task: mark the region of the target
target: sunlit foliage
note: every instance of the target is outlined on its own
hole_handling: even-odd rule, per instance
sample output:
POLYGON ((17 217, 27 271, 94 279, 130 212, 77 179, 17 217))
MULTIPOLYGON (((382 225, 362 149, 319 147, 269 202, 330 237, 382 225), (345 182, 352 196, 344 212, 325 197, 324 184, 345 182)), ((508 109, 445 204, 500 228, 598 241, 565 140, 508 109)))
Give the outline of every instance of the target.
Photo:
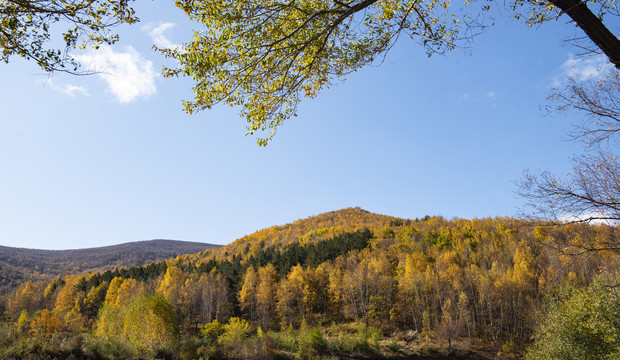
POLYGON ((586 289, 577 289, 569 287, 560 292, 559 297, 549 304, 546 315, 541 328, 537 333, 536 341, 529 350, 526 359, 531 360, 593 360, 616 359, 620 357, 620 296, 617 288, 611 288, 604 283, 598 282, 586 289))
POLYGON ((83 49, 89 46, 97 47, 104 44, 112 44, 118 41, 118 36, 111 32, 111 28, 120 23, 132 23, 139 20, 130 5, 130 0, 113 1, 101 0, 68 1, 64 0, 40 0, 28 1, 0 0, 0 61, 8 62, 11 57, 18 56, 35 61, 44 71, 58 71, 77 72, 79 65, 70 55, 71 50, 78 48, 83 49), (58 39, 56 34, 62 34, 58 39))
POLYGON ((195 32, 193 41, 184 45, 183 49, 163 49, 163 53, 178 60, 180 68, 166 70, 166 76, 181 75, 191 76, 196 82, 194 100, 185 103, 186 112, 191 113, 211 107, 221 102, 242 107, 249 135, 266 130, 266 135, 257 141, 263 146, 275 133, 276 128, 285 120, 296 114, 296 107, 302 97, 315 97, 321 89, 328 87, 336 78, 341 78, 380 57, 401 36, 411 37, 423 45, 428 53, 441 52, 454 48, 460 25, 459 19, 447 11, 450 7, 450 1, 397 0, 393 1, 357 0, 348 2, 316 0, 298 2, 276 1, 178 1, 177 5, 193 20, 203 24, 203 30, 195 32))
MULTIPOLYGON (((10 299, 34 299, 8 308, 13 328, 21 327, 20 337, 29 334, 37 311, 48 307, 61 322, 59 333, 88 333, 91 329, 97 341, 113 345, 117 355, 129 350, 136 356, 156 356, 153 352, 174 353, 179 345, 194 356, 265 357, 275 345, 308 355, 318 351, 341 353, 349 349, 372 349, 369 338, 356 345, 338 340, 346 337, 343 329, 311 333, 312 327, 328 324, 334 330, 353 322, 371 326, 384 334, 413 333, 422 344, 439 344, 447 349, 482 342, 507 354, 516 354, 529 343, 537 327, 537 311, 543 307, 546 295, 568 284, 577 288, 588 286, 599 274, 617 270, 620 263, 614 252, 600 252, 586 259, 568 256, 552 249, 581 243, 598 244, 620 235, 615 227, 573 224, 558 228, 507 218, 463 220, 446 220, 440 217, 409 220, 374 215, 372 225, 375 230, 331 233, 332 238, 313 239, 301 245, 288 241, 292 235, 277 236, 288 233, 306 235, 309 231, 303 222, 260 232, 277 235, 272 241, 255 246, 233 246, 219 250, 168 260, 159 275, 144 276, 146 270, 118 271, 130 277, 113 277, 108 282, 102 274, 66 277, 51 284, 26 284, 11 294, 10 299), (297 332, 305 334, 317 348, 311 351, 291 334, 297 332), (321 336, 326 336, 327 344, 319 345, 321 336)), ((333 215, 343 229, 360 228, 369 216, 333 215)))

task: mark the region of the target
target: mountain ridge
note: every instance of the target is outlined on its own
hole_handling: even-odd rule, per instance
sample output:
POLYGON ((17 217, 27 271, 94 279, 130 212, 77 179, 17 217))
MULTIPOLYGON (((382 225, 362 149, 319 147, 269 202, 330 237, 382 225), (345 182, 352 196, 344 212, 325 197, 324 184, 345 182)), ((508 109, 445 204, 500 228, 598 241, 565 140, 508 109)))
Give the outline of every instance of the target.
MULTIPOLYGON (((380 233, 385 228, 394 224, 412 224, 420 219, 406 219, 394 216, 375 213, 358 207, 349 207, 341 209, 330 211, 298 219, 282 225, 276 225, 261 229, 237 239, 226 245, 197 254, 182 256, 187 261, 195 261, 199 263, 207 261, 213 257, 219 259, 232 259, 233 254, 245 258, 247 253, 251 253, 262 247, 279 246, 284 246, 288 244, 298 242, 302 244, 329 239, 344 233, 351 233, 367 229, 373 232, 380 233)), ((426 215, 425 219, 431 217, 426 215)))
POLYGON ((197 244, 203 244, 208 245, 221 246, 221 245, 206 243, 192 241, 188 241, 172 239, 152 239, 150 240, 143 240, 131 241, 118 244, 98 246, 92 247, 81 248, 63 249, 49 249, 31 248, 10 246, 0 245, 0 249, 6 248, 10 249, 34 251, 51 252, 65 252, 74 251, 91 250, 109 248, 128 245, 146 243, 174 243, 197 244))
POLYGON ((205 250, 219 247, 220 245, 205 243, 174 240, 154 239, 90 248, 61 250, 33 249, 0 246, 0 290, 5 292, 26 281, 48 280, 57 276, 107 270, 122 267, 131 267, 169 259, 182 255, 197 253, 205 250))

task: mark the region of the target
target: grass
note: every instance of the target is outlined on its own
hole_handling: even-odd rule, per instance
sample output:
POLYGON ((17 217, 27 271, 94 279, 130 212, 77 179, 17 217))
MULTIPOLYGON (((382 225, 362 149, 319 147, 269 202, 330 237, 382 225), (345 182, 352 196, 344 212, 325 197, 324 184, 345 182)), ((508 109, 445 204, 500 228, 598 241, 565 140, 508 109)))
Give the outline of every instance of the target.
MULTIPOLYGON (((459 350, 449 354, 444 350, 445 344, 435 339, 410 338, 399 332, 384 333, 378 328, 358 323, 333 324, 311 326, 305 323, 299 328, 287 327, 280 331, 265 331, 258 329, 242 329, 243 336, 234 336, 215 327, 206 329, 203 333, 184 338, 173 348, 154 349, 148 354, 140 353, 130 344, 120 341, 113 341, 88 334, 75 334, 67 332, 60 332, 45 340, 30 336, 26 333, 19 334, 10 326, 3 326, 0 322, 0 359, 77 359, 92 360, 154 358, 187 360, 192 359, 244 359, 305 360, 368 359, 490 359, 494 356, 477 356, 469 355, 469 341, 463 339, 453 342, 459 350)), ((494 350, 487 353, 495 355, 498 349, 494 350)), ((509 345, 505 345, 503 350, 507 352, 509 345)))

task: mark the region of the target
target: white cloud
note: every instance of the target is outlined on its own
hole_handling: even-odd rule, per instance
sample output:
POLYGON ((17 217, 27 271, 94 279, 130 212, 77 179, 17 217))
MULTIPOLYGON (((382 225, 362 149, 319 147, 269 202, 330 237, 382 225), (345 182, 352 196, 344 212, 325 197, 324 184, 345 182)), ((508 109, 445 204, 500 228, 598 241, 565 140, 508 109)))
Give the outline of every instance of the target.
MULTIPOLYGON (((577 215, 569 213, 563 214, 557 217, 560 222, 570 222, 583 221, 592 218, 598 218, 608 216, 604 212, 600 211, 591 211, 593 212, 588 212, 577 215)), ((617 223, 617 222, 613 220, 603 219, 593 219, 586 222, 593 224, 604 224, 613 225, 617 223)))
POLYGON ((572 79, 578 81, 582 81, 591 80, 595 81, 609 74, 614 68, 605 55, 599 53, 599 55, 587 57, 575 57, 572 55, 559 67, 560 75, 553 78, 552 86, 557 87, 561 86, 567 79, 572 79))
POLYGON ((99 77, 106 81, 109 90, 120 103, 127 103, 135 101, 140 97, 147 97, 152 94, 156 93, 155 79, 157 76, 152 62, 142 57, 132 46, 126 46, 123 52, 115 52, 110 46, 102 46, 97 50, 92 50, 84 55, 76 56, 75 59, 84 65, 91 71, 95 71, 99 77))
POLYGON ((149 36, 158 48, 177 49, 181 47, 180 45, 174 43, 166 37, 165 32, 176 25, 173 23, 162 23, 156 27, 149 25, 142 26, 142 30, 147 32, 149 36))
POLYGON ((57 85, 57 84, 53 82, 51 78, 41 82, 45 85, 49 85, 52 90, 56 91, 69 96, 74 97, 79 93, 85 96, 89 96, 87 89, 83 87, 70 84, 61 85, 57 85))

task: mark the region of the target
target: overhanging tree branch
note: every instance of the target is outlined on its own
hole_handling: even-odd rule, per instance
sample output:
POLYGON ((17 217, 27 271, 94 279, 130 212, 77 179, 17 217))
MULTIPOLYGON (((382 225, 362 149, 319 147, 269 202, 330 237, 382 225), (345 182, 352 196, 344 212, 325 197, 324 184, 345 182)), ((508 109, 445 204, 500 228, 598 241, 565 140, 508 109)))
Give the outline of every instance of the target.
POLYGON ((603 24, 602 20, 593 13, 588 7, 585 1, 577 0, 549 0, 549 2, 556 6, 563 12, 567 14, 576 24, 579 28, 583 30, 586 34, 599 48, 609 59, 615 67, 620 69, 620 40, 603 24))

